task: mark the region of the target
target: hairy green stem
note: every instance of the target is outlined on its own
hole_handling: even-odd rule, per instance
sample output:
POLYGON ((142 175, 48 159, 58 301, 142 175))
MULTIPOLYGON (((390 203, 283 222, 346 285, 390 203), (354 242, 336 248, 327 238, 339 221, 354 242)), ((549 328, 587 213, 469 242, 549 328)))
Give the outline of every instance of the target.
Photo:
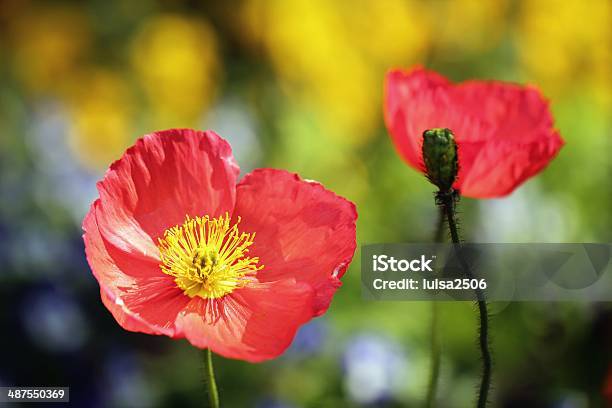
POLYGON ((437 243, 442 243, 444 240, 444 232, 445 216, 445 212, 444 208, 440 206, 439 209, 439 213, 437 221, 435 234, 434 237, 434 242, 437 243))
MULTIPOLYGON (((439 333, 439 306, 434 299, 431 303, 431 315, 430 338, 430 373, 425 404, 425 408, 434 408, 436 405, 436 396, 438 387, 441 362, 441 345, 439 333)), ((443 242, 445 217, 445 213, 442 207, 440 207, 434 238, 435 243, 443 242)))
MULTIPOLYGON (((492 359, 489 347, 489 320, 485 295, 483 290, 478 288, 475 290, 479 314, 479 344, 483 367, 477 405, 478 408, 485 408, 487 404, 489 389, 490 389, 492 370, 492 359)), ((456 215, 456 203, 459 196, 452 192, 440 192, 437 196, 437 201, 442 206, 448 224, 452 242, 458 247, 461 242, 457 226, 456 215)), ((463 257, 460 250, 456 252, 463 269, 468 277, 473 276, 468 264, 463 257)))
POLYGON ((430 370, 430 374, 425 407, 432 408, 436 406, 436 397, 439 379, 441 360, 441 347, 439 335, 439 314, 437 301, 433 300, 431 303, 431 321, 430 344, 431 351, 430 370))
POLYGON ((219 399, 217 387, 215 378, 213 365, 212 358, 212 353, 210 349, 205 349, 205 378, 208 389, 209 402, 210 408, 219 408, 219 399))

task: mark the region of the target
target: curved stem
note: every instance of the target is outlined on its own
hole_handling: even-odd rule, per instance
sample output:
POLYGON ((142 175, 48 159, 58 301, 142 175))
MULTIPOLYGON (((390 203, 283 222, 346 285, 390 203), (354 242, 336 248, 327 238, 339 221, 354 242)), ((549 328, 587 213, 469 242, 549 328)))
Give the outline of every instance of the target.
MULTIPOLYGON (((479 344, 483 365, 481 382, 479 392, 477 407, 482 408, 486 407, 491 382, 492 362, 491 353, 489 347, 489 322, 487 305, 484 293, 480 288, 475 289, 479 313, 479 344)), ((445 212, 452 241, 457 247, 461 242, 456 222, 455 211, 456 204, 458 197, 452 192, 440 192, 436 198, 445 212)), ((461 250, 456 253, 465 272, 468 277, 472 276, 469 266, 461 254, 461 250)))
POLYGON ((205 352, 205 378, 208 389, 209 403, 211 408, 219 408, 219 399, 217 387, 215 378, 213 365, 212 358, 212 353, 210 349, 206 349, 205 352))
POLYGON ((482 378, 479 392, 478 407, 482 408, 486 407, 491 380, 492 368, 492 360, 489 348, 488 331, 488 314, 486 300, 485 302, 484 297, 478 299, 478 304, 480 320, 479 342, 483 365, 482 378))

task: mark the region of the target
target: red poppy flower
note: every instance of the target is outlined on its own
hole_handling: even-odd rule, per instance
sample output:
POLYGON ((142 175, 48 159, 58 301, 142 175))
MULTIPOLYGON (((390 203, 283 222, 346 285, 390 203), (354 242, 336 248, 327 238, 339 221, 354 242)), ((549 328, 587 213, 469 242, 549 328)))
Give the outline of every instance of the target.
POLYGON ((535 87, 492 81, 468 81, 454 85, 439 74, 416 67, 413 71, 392 70, 387 74, 385 88, 385 122, 399 153, 408 164, 421 171, 425 171, 421 151, 423 131, 434 128, 448 128, 452 130, 457 142, 459 158, 459 172, 453 188, 460 190, 462 195, 475 198, 489 198, 507 195, 523 182, 543 169, 557 153, 564 143, 557 131, 553 127, 553 119, 546 101, 535 87))
POLYGON ((102 301, 122 327, 127 330, 187 339, 194 347, 207 348, 223 356, 255 362, 277 357, 289 346, 299 326, 326 311, 355 250, 355 206, 317 183, 300 179, 297 175, 280 170, 260 169, 248 174, 237 184, 239 169, 234 161, 229 144, 212 131, 204 132, 183 129, 158 132, 144 136, 112 165, 98 185, 99 197, 92 205, 83 223, 85 247, 89 264, 100 285, 102 301))

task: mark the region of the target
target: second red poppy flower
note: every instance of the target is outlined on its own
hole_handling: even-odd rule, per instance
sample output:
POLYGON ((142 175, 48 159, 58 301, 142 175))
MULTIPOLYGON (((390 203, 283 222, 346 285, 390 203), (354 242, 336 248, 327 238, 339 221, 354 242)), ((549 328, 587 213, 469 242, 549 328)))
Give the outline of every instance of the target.
POLYGON ((523 182, 540 171, 552 160, 564 143, 557 131, 553 127, 553 120, 547 103, 537 88, 496 81, 470 81, 454 84, 439 74, 419 68, 410 71, 392 70, 387 74, 385 86, 385 121, 397 150, 407 163, 420 171, 424 171, 421 149, 423 131, 435 128, 448 128, 452 130, 457 141, 459 160, 459 172, 453 188, 460 190, 462 195, 475 198, 489 198, 507 195, 523 182))

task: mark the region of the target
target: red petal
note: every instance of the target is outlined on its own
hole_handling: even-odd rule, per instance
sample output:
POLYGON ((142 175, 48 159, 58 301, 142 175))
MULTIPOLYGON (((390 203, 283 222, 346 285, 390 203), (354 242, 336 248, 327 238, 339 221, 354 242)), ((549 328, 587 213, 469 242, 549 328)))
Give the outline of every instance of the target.
POLYGON ((423 170, 423 162, 421 157, 422 133, 431 127, 424 128, 431 119, 432 103, 444 104, 448 99, 445 92, 448 81, 443 77, 433 72, 427 71, 421 68, 417 68, 408 74, 400 70, 391 70, 386 77, 384 105, 385 121, 397 150, 407 163, 418 170, 423 170))
POLYGON ((545 168, 564 143, 556 132, 551 134, 547 131, 543 131, 542 137, 531 141, 525 140, 522 144, 506 140, 493 140, 487 143, 479 150, 470 170, 465 176, 458 187, 463 195, 476 198, 492 198, 508 195, 519 185, 545 168))
MULTIPOLYGON (((453 102, 464 112, 476 117, 484 122, 495 126, 495 137, 514 138, 522 139, 530 137, 540 128, 550 129, 553 125, 553 119, 546 101, 537 89, 529 86, 524 87, 516 84, 491 81, 468 81, 451 87, 453 102)), ((469 135, 471 140, 475 139, 482 140, 482 135, 469 135)))
POLYGON ((242 217, 240 227, 241 231, 257 233, 250 249, 250 255, 259 257, 264 269, 257 275, 260 281, 271 281, 293 277, 298 281, 307 283, 315 289, 314 315, 319 315, 325 312, 345 270, 353 257, 356 245, 356 210, 353 204, 329 191, 318 183, 301 180, 297 175, 280 170, 260 169, 245 176, 238 186, 234 215, 242 217))
POLYGON ((173 129, 147 135, 137 141, 135 145, 128 149, 121 159, 111 165, 104 178, 98 185, 100 196, 100 207, 97 218, 103 236, 120 249, 142 257, 157 253, 155 243, 167 228, 184 222, 186 215, 195 216, 209 215, 213 217, 232 211, 235 198, 235 186, 239 168, 234 162, 229 144, 211 131, 202 132, 186 129, 173 129))
POLYGON ((489 198, 507 195, 529 178, 540 172, 552 159, 563 145, 563 141, 558 133, 553 128, 553 119, 547 103, 537 89, 512 84, 489 81, 469 81, 455 86, 453 90, 453 99, 455 104, 484 123, 490 124, 491 131, 490 135, 463 135, 463 139, 458 139, 460 159, 466 161, 461 152, 465 145, 480 144, 480 148, 475 151, 469 161, 469 166, 458 181, 456 187, 460 189, 463 195, 478 198, 489 198))
POLYGON ((459 150, 459 175, 454 187, 461 190, 462 195, 478 198, 495 197, 508 194, 528 178, 540 172, 556 154, 564 143, 553 127, 553 121, 546 101, 536 89, 507 83, 490 81, 470 81, 457 85, 453 85, 437 74, 418 68, 410 72, 392 71, 387 75, 386 84, 385 116, 387 126, 395 145, 402 156, 411 166, 423 171, 421 147, 423 130, 438 127, 449 127, 455 134, 459 150))
POLYGON ((104 240, 100 233, 96 220, 96 209, 100 201, 96 201, 92 206, 83 223, 85 248, 87 259, 95 277, 99 281, 102 301, 112 314, 120 325, 127 330, 152 334, 163 334, 171 336, 175 333, 172 325, 178 312, 190 301, 174 283, 172 278, 162 273, 155 259, 133 258, 131 264, 129 256, 104 240), (111 256, 111 252, 115 254, 116 259, 111 256))
POLYGON ((166 228, 182 223, 186 216, 205 215, 215 216, 232 211, 235 198, 235 184, 239 169, 234 163, 229 145, 213 132, 200 132, 189 130, 171 130, 146 135, 127 151, 121 159, 114 163, 98 185, 100 197, 92 206, 83 223, 85 247, 89 264, 100 284, 103 302, 122 326, 128 330, 157 334, 174 335, 174 319, 190 300, 175 284, 171 277, 162 273, 159 267, 159 253, 155 241, 166 228))
POLYGON ((298 283, 292 279, 288 280, 253 284, 235 291, 221 299, 207 300, 198 297, 193 298, 185 312, 179 315, 177 322, 178 337, 185 337, 196 347, 209 348, 214 352, 226 357, 244 360, 251 362, 258 362, 277 357, 284 352, 291 343, 298 328, 312 317, 313 290, 307 285, 298 283))

